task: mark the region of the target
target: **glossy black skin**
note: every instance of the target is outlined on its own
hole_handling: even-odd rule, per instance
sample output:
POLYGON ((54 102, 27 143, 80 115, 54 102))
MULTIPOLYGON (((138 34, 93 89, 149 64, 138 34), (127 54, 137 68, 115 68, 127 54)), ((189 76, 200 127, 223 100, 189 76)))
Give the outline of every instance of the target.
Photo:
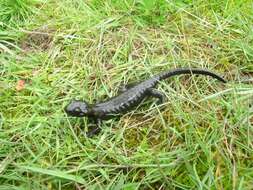
MULTIPOLYGON (((226 82, 223 78, 216 74, 210 71, 204 69, 186 68, 179 68, 173 70, 167 71, 154 76, 149 79, 145 80, 134 85, 129 85, 124 89, 122 89, 120 94, 105 101, 93 104, 89 104, 84 101, 79 101, 73 100, 65 109, 66 113, 71 116, 79 117, 83 117, 85 116, 92 119, 97 123, 100 123, 101 120, 105 120, 110 119, 115 116, 129 111, 133 108, 140 104, 143 99, 150 96, 155 97, 159 99, 159 103, 162 103, 166 100, 165 95, 153 88, 159 83, 159 81, 163 80, 172 76, 184 74, 195 74, 208 75, 219 80, 220 81, 225 83, 226 82)), ((90 132, 89 136, 93 135, 99 131, 99 126, 90 132)))

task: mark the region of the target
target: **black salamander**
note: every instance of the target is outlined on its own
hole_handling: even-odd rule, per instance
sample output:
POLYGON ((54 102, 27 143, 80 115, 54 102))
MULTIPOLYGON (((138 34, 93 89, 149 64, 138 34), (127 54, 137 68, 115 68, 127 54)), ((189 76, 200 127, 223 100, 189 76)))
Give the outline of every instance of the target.
POLYGON ((66 113, 71 116, 80 117, 87 117, 93 119, 98 126, 89 132, 88 133, 88 137, 98 133, 100 130, 99 126, 102 120, 106 120, 110 119, 116 115, 128 112, 141 103, 142 100, 147 97, 153 97, 158 98, 158 103, 162 103, 166 100, 165 95, 161 93, 161 92, 154 88, 160 81, 176 75, 187 74, 194 74, 207 75, 217 79, 222 82, 227 82, 223 78, 216 74, 210 71, 204 69, 190 68, 180 68, 172 70, 163 72, 154 76, 149 79, 145 80, 133 85, 128 85, 123 88, 117 96, 111 98, 105 101, 96 103, 94 104, 90 104, 85 101, 80 101, 74 100, 68 105, 65 108, 66 113))

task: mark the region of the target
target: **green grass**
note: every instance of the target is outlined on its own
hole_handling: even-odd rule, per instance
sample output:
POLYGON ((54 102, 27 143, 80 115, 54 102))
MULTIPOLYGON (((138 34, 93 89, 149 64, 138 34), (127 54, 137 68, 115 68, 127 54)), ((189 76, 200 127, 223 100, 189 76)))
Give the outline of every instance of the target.
POLYGON ((11 1, 2 0, 0 6, 0 190, 55 189, 122 189, 126 190, 139 189, 253 189, 253 112, 252 108, 253 38, 252 26, 253 22, 252 2, 248 0, 229 0, 221 2, 217 0, 202 1, 181 0, 177 2, 161 0, 126 0, 122 1, 110 0, 91 0, 87 1, 71 0, 58 1, 54 0, 40 1, 16 0, 11 1), (168 99, 164 110, 158 109, 153 100, 149 100, 135 110, 118 119, 103 122, 103 130, 99 135, 92 138, 85 138, 84 133, 87 129, 87 120, 68 117, 62 109, 74 98, 85 99, 91 102, 115 95, 120 84, 141 80, 165 70, 186 66, 207 68, 223 75, 229 82, 224 85, 208 77, 200 76, 183 76, 163 81, 158 88, 166 94, 168 99), (25 80, 25 87, 19 91, 15 88, 19 80, 25 80))

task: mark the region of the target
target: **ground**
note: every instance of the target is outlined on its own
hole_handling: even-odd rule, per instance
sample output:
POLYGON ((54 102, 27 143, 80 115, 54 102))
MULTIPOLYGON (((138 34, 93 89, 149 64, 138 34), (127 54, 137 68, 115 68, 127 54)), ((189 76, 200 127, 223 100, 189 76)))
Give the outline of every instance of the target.
POLYGON ((253 5, 251 0, 228 0, 224 1, 180 0, 176 1, 162 0, 88 0, 84 1, 76 0, 1 0, 0 5, 0 189, 16 190, 39 189, 122 189, 126 190, 139 189, 253 189, 253 111, 252 107, 253 91, 252 85, 253 67, 253 5), (190 67, 205 68, 218 73, 228 80, 228 84, 223 84, 209 77, 201 76, 180 76, 161 82, 158 88, 168 96, 164 109, 159 109, 152 98, 136 109, 120 118, 103 122, 103 131, 92 139, 84 136, 88 124, 86 119, 68 117, 62 109, 74 98, 94 102, 116 95, 120 85, 148 78, 162 71, 178 67, 190 67))

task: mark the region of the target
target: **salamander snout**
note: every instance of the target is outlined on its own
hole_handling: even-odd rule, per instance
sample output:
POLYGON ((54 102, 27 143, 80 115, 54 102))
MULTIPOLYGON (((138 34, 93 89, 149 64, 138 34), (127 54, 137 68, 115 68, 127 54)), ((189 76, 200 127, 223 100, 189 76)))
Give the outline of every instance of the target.
POLYGON ((87 102, 83 101, 77 101, 75 100, 73 101, 65 107, 65 111, 68 115, 78 117, 88 116, 90 112, 90 106, 87 102))

